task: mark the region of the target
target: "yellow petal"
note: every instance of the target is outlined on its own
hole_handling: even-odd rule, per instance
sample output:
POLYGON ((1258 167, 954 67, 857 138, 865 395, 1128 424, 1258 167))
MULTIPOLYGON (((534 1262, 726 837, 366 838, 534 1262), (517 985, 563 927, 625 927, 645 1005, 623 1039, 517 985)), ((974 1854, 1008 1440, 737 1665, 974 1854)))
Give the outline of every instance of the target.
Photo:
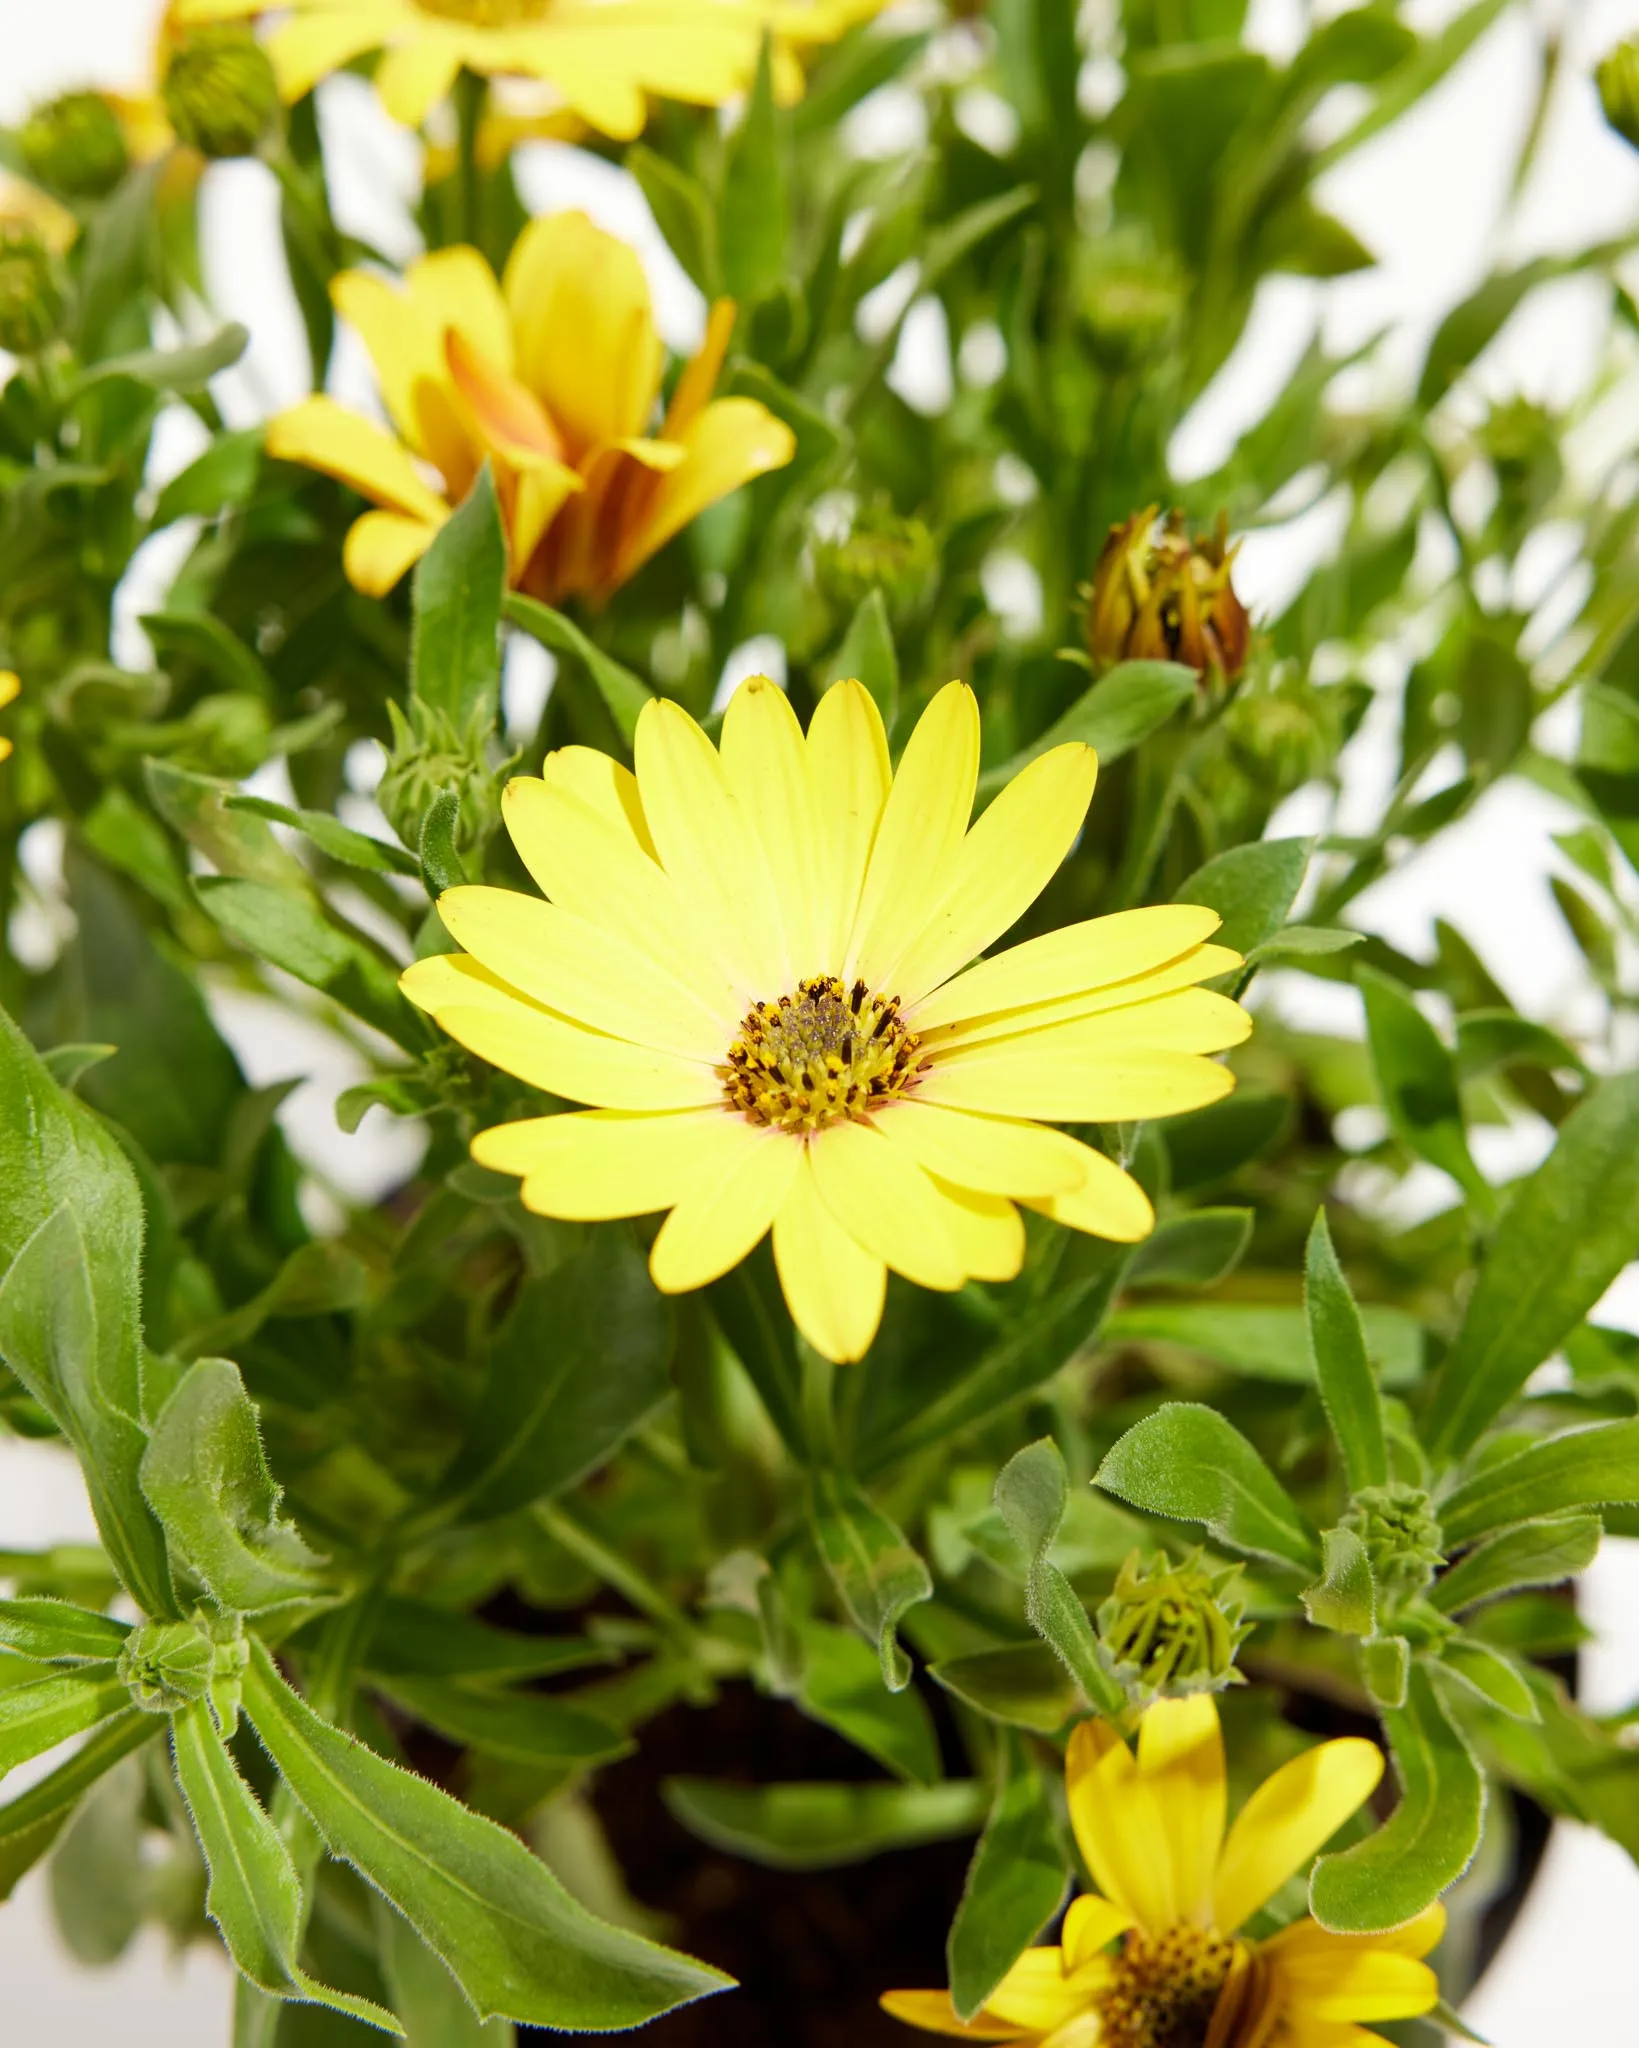
POLYGON ((854 924, 866 869, 892 779, 887 739, 878 705, 858 681, 842 681, 824 692, 809 724, 807 747, 818 814, 823 881, 821 891, 830 918, 824 952, 829 972, 841 972, 854 924))
POLYGON ((679 1109, 722 1104, 721 1084, 710 1067, 585 1029, 536 1006, 473 961, 457 956, 433 956, 408 968, 399 983, 407 998, 434 1016, 441 1028, 481 1058, 547 1092, 598 1107, 633 1110, 679 1109))
POLYGON ((543 778, 515 778, 503 792, 503 818, 529 872, 552 901, 590 923, 597 923, 656 964, 722 1024, 720 1057, 725 1055, 748 1005, 714 965, 694 911, 642 844, 628 815, 620 807, 623 785, 608 779, 599 802, 592 779, 582 775, 578 789, 567 778, 581 773, 565 759, 570 754, 601 760, 591 750, 572 749, 548 757, 543 778))
POLYGON ((17 699, 21 689, 20 679, 14 671, 5 670, 0 672, 0 708, 7 706, 17 699))
POLYGON ((819 1197, 810 1161, 805 1157, 773 1224, 773 1250, 784 1296, 798 1330, 821 1355, 838 1364, 855 1362, 866 1354, 879 1326, 885 1298, 886 1265, 864 1249, 836 1221, 819 1197))
POLYGON ((1091 1874, 1105 1898, 1151 1936, 1163 1934, 1174 1924, 1170 1867, 1157 1853, 1159 1821, 1148 1783, 1140 1779, 1135 1757, 1116 1731, 1102 1720, 1087 1720, 1073 1729, 1066 1760, 1066 1786, 1072 1829, 1091 1874))
POLYGON ((570 461, 578 462, 586 450, 644 432, 659 384, 663 350, 653 322, 647 283, 635 252, 625 243, 595 227, 583 212, 565 212, 534 221, 520 236, 508 264, 503 285, 516 343, 516 373, 546 408, 563 437, 570 461))
POLYGON ((1145 1711, 1139 1730, 1138 1770, 1153 1800, 1158 1820, 1157 1861, 1168 1867, 1172 1916, 1177 1921, 1200 1926, 1213 1923, 1213 1879, 1223 1841, 1228 1799, 1225 1761, 1216 1702, 1209 1693, 1184 1698, 1158 1700, 1145 1711))
POLYGON ((676 443, 704 409, 714 391, 736 323, 737 309, 734 300, 721 297, 711 305, 703 346, 679 376, 662 427, 662 438, 676 443))
POLYGON ((1027 1205, 1061 1224, 1116 1243, 1137 1243, 1150 1234, 1155 1222, 1153 1207, 1140 1185, 1114 1161, 1060 1132, 1065 1145, 1074 1147, 1082 1177, 1076 1189, 1042 1198, 1027 1198, 1027 1205))
POLYGON ((704 1178, 713 1178, 731 1165, 739 1150, 733 1119, 722 1107, 649 1115, 602 1111, 566 1113, 493 1127, 473 1139, 472 1157, 490 1170, 522 1177, 524 1205, 537 1213, 570 1220, 599 1221, 669 1209, 704 1178))
POLYGON ((964 2023, 957 2016, 947 1991, 890 1991, 881 1997, 881 2007, 892 2017, 924 2031, 982 2042, 1016 2043, 1022 2039, 1018 2027, 982 2012, 972 2023, 964 2023))
POLYGON ((1062 1933, 1063 1952, 1070 1971, 1078 1972, 1101 1952, 1111 1940, 1128 1930, 1133 1924, 1130 1913, 1096 1894, 1084 1893, 1072 1902, 1065 1916, 1062 1933))
POLYGON ((1253 1793, 1229 1832, 1214 1887, 1215 1919, 1226 1933, 1239 1927, 1269 1899, 1290 1876, 1301 1870, 1343 1823, 1371 1796, 1383 1774, 1383 1756, 1375 1744, 1358 1738, 1343 1738, 1314 1747, 1281 1767, 1253 1793))
POLYGON ((978 703, 965 683, 950 683, 935 696, 911 735, 884 807, 865 879, 843 978, 860 977, 882 994, 895 993, 880 968, 895 966, 938 904, 946 871, 967 827, 977 780, 980 734, 978 703))
POLYGON ((906 1278, 930 1288, 951 1291, 962 1286, 966 1273, 947 1220, 946 1206, 930 1178, 907 1153, 865 1123, 845 1122, 824 1127, 808 1143, 819 1195, 840 1226, 862 1246, 906 1278))
POLYGON ((942 1215, 968 1278, 1005 1283, 1017 1277, 1024 1260, 1026 1241, 1023 1221, 1013 1203, 1004 1197, 961 1188, 930 1175, 943 1203, 942 1215))
POLYGON ((1447 1922, 1446 1908, 1438 1900, 1413 1919, 1397 1928, 1364 1936, 1351 1936, 1331 1932, 1307 1917, 1288 1926, 1262 1945, 1263 1953, 1279 1956, 1303 1953, 1329 1953, 1338 1946, 1363 1946, 1420 1959, 1436 1947, 1443 1937, 1447 1922))
POLYGON ((1025 942, 976 964, 916 1008, 917 1029, 930 1029, 988 1014, 1061 999, 1151 972, 1197 947, 1222 922, 1216 912, 1193 905, 1167 905, 1122 912, 1075 924, 1025 942))
POLYGON ((879 1128, 895 1143, 905 1146, 920 1165, 947 1182, 988 1193, 1016 1197, 1042 1197, 1075 1192, 1087 1177, 1081 1154, 1087 1150, 1063 1133, 1033 1123, 943 1108, 915 1096, 905 1096, 884 1106, 874 1117, 879 1128))
POLYGON ((1044 1061, 1028 1035, 996 1049, 984 1045, 956 1054, 927 1070, 917 1084, 919 1097, 933 1103, 990 1114, 1071 1122, 1122 1122, 1176 1114, 1215 1102, 1233 1090, 1234 1076, 1224 1067, 1189 1054, 1124 1050, 1056 1063, 1044 1061))
POLYGON ((1369 1938, 1358 1939, 1350 1949, 1342 1946, 1350 1938, 1341 1936, 1323 1952, 1283 1955, 1279 1965, 1279 1981, 1287 2000, 1288 2024, 1300 2040, 1305 2021, 1369 2022, 1414 2017, 1431 2010, 1439 1998, 1438 1978, 1426 1963, 1369 1945, 1369 1938))
POLYGON ((797 450, 793 430, 758 401, 738 396, 713 401, 689 425, 680 438, 685 457, 668 475, 656 479, 624 520, 611 583, 624 583, 680 530, 710 506, 758 476, 789 464, 797 450))
POLYGON ((690 1059, 711 1063, 722 1059, 725 1050, 721 1024, 681 985, 669 979, 650 959, 598 926, 558 906, 515 891, 485 887, 460 887, 445 892, 438 900, 439 915, 452 937, 486 968, 533 1000, 589 1028, 690 1059))
POLYGON ((787 1135, 729 1117, 724 1124, 737 1135, 735 1159, 689 1189, 672 1210, 651 1248, 650 1271, 656 1286, 666 1293, 685 1292, 709 1284, 749 1255, 773 1223, 802 1164, 802 1145, 787 1135))
POLYGON ((1084 1995, 1066 1976, 1062 1953, 1056 1946, 1025 1949, 986 2002, 985 2012, 1034 2032, 1046 2033, 1073 2015, 1085 2001, 1084 1995))
POLYGON ((1152 972, 1059 999, 986 1015, 923 1031, 929 1047, 942 1050, 1101 1016, 1155 1000, 1160 996, 1188 990, 1242 966, 1242 956, 1227 948, 1204 943, 1152 972))
POLYGON ((575 745, 554 750, 544 759, 542 779, 565 789, 617 826, 628 830, 641 850, 658 866, 660 860, 644 816, 636 777, 625 765, 597 748, 575 745))
POLYGON ((786 937, 788 971, 793 983, 830 969, 825 954, 829 910, 824 900, 818 823, 803 732, 784 692, 767 677, 754 676, 739 684, 724 717, 720 743, 722 770, 757 834, 770 874, 786 937))
POLYGON ((509 311, 491 266, 478 250, 458 244, 423 256, 410 265, 404 277, 409 300, 424 326, 437 338, 441 368, 444 336, 456 332, 474 350, 510 376, 514 368, 514 344, 509 311))
POLYGON ((890 983, 908 1006, 943 983, 1017 922, 1049 882, 1073 846, 1084 821, 1096 778, 1096 757, 1088 746, 1068 745, 1053 749, 1033 762, 1006 787, 966 835, 952 861, 942 903, 899 960, 874 963, 881 982, 890 983))
POLYGON ((508 532, 510 572, 514 582, 522 579, 532 559, 552 525, 582 487, 579 475, 561 464, 531 467, 519 476, 510 511, 508 532))
POLYGON ((644 812, 664 868, 693 912, 716 965, 745 997, 741 1013, 755 999, 771 1000, 794 986, 781 918, 761 844, 708 738, 681 707, 667 700, 651 700, 639 716, 635 739, 637 774, 644 812))
POLYGON ((377 92, 390 115, 405 126, 417 129, 449 94, 461 67, 459 48, 452 39, 431 36, 423 26, 408 39, 387 50, 376 69, 375 80, 377 92))
POLYGON ((437 535, 438 525, 393 512, 371 511, 361 516, 350 529, 344 544, 343 563, 346 575, 355 589, 370 597, 384 597, 423 556, 437 535))
POLYGON ((444 339, 448 374, 468 409, 475 431, 489 447, 519 469, 551 468, 573 480, 565 488, 582 489, 582 479, 563 462, 563 441, 539 402, 529 390, 459 333, 451 330, 444 339))
MULTIPOLYGON (((333 15, 299 14, 279 25, 267 36, 266 45, 283 99, 289 104, 306 95, 321 79, 341 69, 372 47, 378 47, 391 21, 386 9, 368 11, 363 8, 333 15)), ((238 9, 240 14, 260 9, 238 9)))
POLYGON ((277 459, 299 463, 337 478, 376 503, 436 526, 448 516, 448 506, 422 479, 409 453, 382 428, 321 395, 300 402, 269 422, 266 432, 267 453, 277 459))

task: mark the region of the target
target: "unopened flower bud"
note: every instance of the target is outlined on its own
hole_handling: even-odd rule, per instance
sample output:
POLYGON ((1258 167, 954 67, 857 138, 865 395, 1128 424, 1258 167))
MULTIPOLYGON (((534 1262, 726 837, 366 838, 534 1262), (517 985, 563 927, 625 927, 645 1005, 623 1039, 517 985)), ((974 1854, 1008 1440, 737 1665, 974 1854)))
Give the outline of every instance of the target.
POLYGON ((1175 266, 1142 256, 1104 258, 1088 266, 1077 283, 1076 302, 1101 358, 1121 368, 1138 362, 1163 343, 1183 311, 1186 295, 1183 281, 1175 266))
POLYGON ((1427 1492, 1414 1486, 1394 1482, 1381 1486, 1362 1489, 1354 1495, 1341 1523, 1359 1536, 1366 1547, 1381 1601, 1398 1603, 1414 1599, 1429 1588, 1444 1561, 1442 1533, 1427 1492))
POLYGON ((412 699, 408 717, 394 704, 389 704, 392 744, 386 769, 376 792, 377 803, 405 846, 419 850, 423 823, 434 800, 452 789, 460 801, 454 836, 459 853, 481 850, 500 823, 499 777, 486 756, 481 728, 476 725, 463 735, 448 716, 412 699))
POLYGON ((276 78, 266 51, 249 30, 227 25, 196 30, 178 46, 166 70, 163 93, 167 113, 179 139, 212 160, 252 156, 272 130, 281 104, 276 78))
POLYGON ((1160 1553, 1146 1564, 1136 1551, 1123 1563, 1110 1596, 1097 1609, 1100 1654, 1111 1674, 1125 1686, 1133 1703, 1220 1689, 1242 1680, 1234 1667, 1235 1656, 1251 1625, 1243 1623, 1244 1598, 1236 1566, 1214 1571, 1205 1568, 1199 1550, 1178 1564, 1160 1553))
POLYGON ((216 1648, 207 1634, 191 1622, 149 1622, 137 1626, 126 1639, 118 1664, 118 1674, 129 1689, 133 1703, 147 1713, 170 1714, 204 1697, 210 1686, 216 1662, 216 1648))
POLYGON ((24 122, 19 141, 25 169, 41 186, 75 200, 105 197, 123 179, 131 160, 119 118, 109 100, 98 92, 83 90, 67 93, 35 109, 24 122))
POLYGON ((815 576, 821 593, 842 612, 850 615, 873 590, 881 590, 891 613, 913 608, 925 593, 936 564, 936 550, 932 534, 923 520, 899 514, 888 502, 876 501, 858 508, 846 536, 817 541, 814 551, 815 576))
POLYGON ((1250 647, 1250 619, 1231 582, 1235 549, 1228 546, 1222 515, 1214 535, 1189 538, 1180 513, 1158 523, 1158 508, 1151 507, 1110 530, 1088 593, 1088 644, 1093 660, 1102 667, 1133 659, 1171 660, 1191 666, 1201 675, 1231 682, 1244 670, 1250 647))
POLYGON ((25 225, 0 219, 0 348, 19 357, 34 354, 46 346, 59 331, 63 307, 50 254, 35 233, 25 225))
POLYGON ((1596 69, 1596 81, 1605 117, 1610 126, 1632 146, 1639 148, 1639 37, 1630 37, 1610 50, 1596 69))

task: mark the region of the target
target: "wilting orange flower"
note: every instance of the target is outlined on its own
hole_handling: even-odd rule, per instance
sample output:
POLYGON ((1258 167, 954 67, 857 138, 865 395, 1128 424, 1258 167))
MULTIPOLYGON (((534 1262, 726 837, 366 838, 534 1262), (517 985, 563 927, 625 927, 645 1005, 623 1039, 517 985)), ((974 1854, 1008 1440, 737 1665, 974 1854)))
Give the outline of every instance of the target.
POLYGON ((346 272, 332 286, 336 306, 366 341, 397 438, 326 397, 311 398, 271 422, 268 452, 339 477, 380 508, 361 517, 348 536, 344 564, 355 587, 377 596, 390 589, 425 551, 486 460, 492 463, 508 532, 512 583, 550 602, 578 593, 601 601, 701 511, 754 477, 791 461, 796 440, 788 427, 754 399, 712 397, 732 331, 736 308, 725 299, 712 308, 704 347, 681 374, 663 420, 654 424, 664 358, 645 279, 635 252, 578 212, 533 222, 516 245, 500 285, 480 253, 464 246, 440 251, 410 266, 402 288, 371 272, 346 272))

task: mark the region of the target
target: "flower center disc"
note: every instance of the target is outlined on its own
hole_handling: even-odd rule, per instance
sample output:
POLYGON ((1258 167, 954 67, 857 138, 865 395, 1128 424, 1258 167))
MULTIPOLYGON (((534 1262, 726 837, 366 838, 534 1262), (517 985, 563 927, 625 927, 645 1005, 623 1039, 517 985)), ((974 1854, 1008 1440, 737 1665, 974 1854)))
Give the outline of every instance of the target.
POLYGON ((553 0, 413 0, 416 7, 424 14, 484 28, 508 28, 537 23, 542 20, 550 9, 553 0))
POLYGON ((1204 2048, 1212 2018, 1234 1958, 1234 1944, 1221 1936, 1194 1927, 1174 1927, 1156 1941, 1130 1932, 1108 1987, 1099 1995, 1100 2048, 1204 2048))
POLYGON ((901 1094, 914 1077, 920 1039, 901 1022, 897 999, 875 995, 857 980, 850 989, 835 977, 812 977, 776 1001, 759 1003, 746 1016, 721 1072, 727 1103, 756 1123, 797 1133, 813 1131, 840 1119, 863 1117, 870 1109, 901 1094))

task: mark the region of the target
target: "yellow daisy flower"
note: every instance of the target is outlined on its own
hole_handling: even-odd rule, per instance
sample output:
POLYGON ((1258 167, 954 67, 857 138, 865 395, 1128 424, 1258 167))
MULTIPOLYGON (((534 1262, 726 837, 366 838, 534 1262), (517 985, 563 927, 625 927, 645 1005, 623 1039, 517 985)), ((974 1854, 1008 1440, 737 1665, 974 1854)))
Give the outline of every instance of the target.
POLYGON ((1228 1093, 1233 1077, 1208 1057, 1248 1035, 1247 1013, 1197 984, 1237 966, 1239 955, 1206 942, 1219 917, 1189 904, 1133 910, 1071 926, 969 965, 1021 917, 1075 844, 1094 787, 1095 754, 1073 743, 1033 761, 970 827, 980 752, 979 708, 965 684, 948 684, 923 713, 894 774, 875 702, 857 682, 838 683, 823 696, 805 736, 783 691, 760 676, 741 685, 726 711, 719 750, 675 702, 648 703, 636 727, 636 776, 594 750, 566 748, 504 790, 503 814, 520 855, 548 901, 483 886, 446 892, 439 911, 464 954, 423 959, 403 976, 404 992, 471 1051, 540 1088, 592 1108, 513 1123, 479 1134, 472 1153, 486 1167, 520 1176, 525 1206, 555 1218, 604 1219, 669 1210, 650 1254, 654 1283, 668 1293, 700 1288, 735 1266, 769 1233, 790 1313, 814 1348, 836 1362, 861 1358, 880 1323, 888 1268, 933 1290, 1014 1278, 1025 1254, 1019 1201, 1069 1226, 1120 1242, 1142 1239, 1154 1222, 1143 1190, 1105 1155, 1038 1120, 1123 1121, 1194 1109, 1228 1093))
POLYGON ((383 509, 364 514, 348 535, 344 559, 349 580, 367 594, 382 595, 420 558, 487 458, 492 462, 508 531, 512 582, 550 603, 581 592, 600 602, 706 507, 758 475, 790 462, 796 443, 790 428, 754 399, 712 397, 735 321, 731 300, 712 307, 705 345, 680 376, 664 418, 651 434, 664 357, 641 264, 628 245, 571 211, 534 221, 519 239, 499 285, 483 256, 469 247, 441 250, 411 265, 402 290, 373 272, 348 271, 331 287, 336 307, 361 335, 375 364, 384 402, 400 439, 322 395, 303 402, 269 424, 268 452, 338 477, 383 509))
MULTIPOLYGON (((627 139, 642 131, 648 94, 719 106, 750 86, 765 33, 772 33, 776 91, 787 101, 801 95, 802 73, 794 46, 833 40, 878 9, 884 0, 295 0, 285 19, 268 33, 268 48, 286 100, 297 100, 325 77, 372 50, 384 52, 376 77, 377 90, 395 120, 416 127, 449 92, 459 72, 538 79, 554 88, 564 106, 610 136, 627 139)), ((271 12, 267 0, 180 0, 183 21, 239 19, 271 12)))
POLYGON ((1027 1949, 971 2024, 960 2022, 946 1992, 892 1991, 881 2000, 889 2014, 927 2032, 1025 2048, 1388 2048, 1365 2022, 1413 2017, 1433 2010, 1440 1994, 1435 1972, 1422 1960, 1442 1937, 1445 1915, 1439 1904, 1390 1934, 1334 1935, 1306 1917, 1262 1942, 1238 1931, 1368 1798, 1383 1774, 1383 1758, 1374 1744, 1354 1737, 1326 1742, 1284 1765, 1253 1794, 1225 1836, 1228 1793, 1216 1702, 1204 1695, 1156 1702, 1141 1718, 1136 1755, 1106 1722, 1088 1721, 1074 1730, 1066 1762, 1070 1817, 1078 1845, 1100 1891, 1076 1898, 1064 1920, 1062 1946, 1027 1949))
MULTIPOLYGON (((20 691, 20 679, 13 671, 0 671, 0 709, 5 708, 16 699, 20 691)), ((9 738, 0 735, 0 763, 9 758, 13 751, 13 744, 9 738)))

